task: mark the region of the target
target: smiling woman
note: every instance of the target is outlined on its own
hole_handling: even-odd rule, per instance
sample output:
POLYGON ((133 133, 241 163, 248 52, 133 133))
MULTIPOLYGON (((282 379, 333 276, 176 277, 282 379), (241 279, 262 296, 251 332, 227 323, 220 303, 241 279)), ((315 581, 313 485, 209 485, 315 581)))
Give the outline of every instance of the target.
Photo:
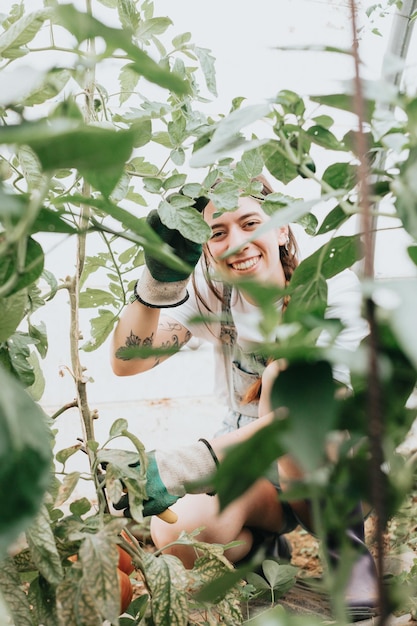
MULTIPOLYGON (((268 340, 276 343, 286 306, 285 289, 297 265, 296 244, 289 225, 264 229, 270 219, 262 207, 263 200, 272 190, 262 175, 251 179, 254 191, 261 189, 259 195, 241 195, 234 210, 222 211, 207 199, 199 198, 195 203, 213 232, 203 248, 202 263, 198 262, 196 244, 184 238, 179 231, 170 231, 160 222, 156 212, 151 215, 152 226, 189 266, 196 266, 191 284, 186 275, 160 265, 149 255, 145 255, 146 266, 136 285, 134 301, 124 310, 113 336, 112 366, 116 374, 129 375, 149 370, 173 353, 145 358, 126 356, 134 341, 136 346, 151 345, 155 348, 180 347, 193 336, 210 341, 215 348, 216 392, 228 409, 221 428, 212 440, 201 439, 195 444, 174 450, 157 450, 148 453, 147 499, 144 503, 144 515, 154 515, 171 506, 178 517, 174 524, 166 524, 154 516, 151 522, 152 537, 157 547, 177 556, 186 567, 193 567, 196 556, 193 546, 174 545, 182 531, 190 532, 200 528, 199 541, 225 545, 238 541, 225 553, 232 562, 238 563, 252 555, 263 545, 268 554, 289 560, 291 552, 284 535, 301 523, 311 532, 312 528, 308 501, 282 501, 279 475, 289 482, 302 476, 301 467, 287 454, 273 462, 268 477, 258 478, 247 491, 222 510, 212 492, 212 476, 231 445, 247 441, 262 429, 272 424, 274 413, 261 408, 269 406, 268 399, 259 394, 248 398, 248 392, 266 376, 270 378, 271 369, 261 347, 265 339, 261 330, 262 312, 249 290, 249 282, 236 282, 240 278, 269 288, 277 321, 268 340)), ((351 271, 340 274, 342 289, 334 279, 328 281, 328 317, 341 317, 346 330, 339 333, 338 340, 340 347, 355 349, 366 331, 358 307, 360 300, 357 281, 351 271)), ((357 509, 350 530, 352 547, 359 551, 353 579, 346 581, 345 596, 348 607, 358 604, 371 608, 376 604, 376 576, 372 559, 363 542, 363 520, 357 509), (351 586, 358 579, 361 585, 351 586)), ((340 383, 349 385, 348 373, 335 371, 332 376, 340 383)), ((278 370, 275 363, 274 375, 285 373, 286 364, 280 358, 278 370)), ((125 508, 129 516, 129 504, 126 498, 116 507, 125 508)))

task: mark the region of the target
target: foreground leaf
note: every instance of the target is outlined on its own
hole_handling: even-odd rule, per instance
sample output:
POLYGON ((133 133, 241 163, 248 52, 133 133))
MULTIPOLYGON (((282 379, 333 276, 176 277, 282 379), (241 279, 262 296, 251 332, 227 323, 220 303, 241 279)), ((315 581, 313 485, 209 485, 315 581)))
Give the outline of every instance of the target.
POLYGON ((52 462, 51 435, 46 423, 46 418, 39 406, 34 403, 16 380, 0 366, 0 493, 7 493, 7 506, 0 507, 0 558, 4 555, 9 544, 27 527, 38 511, 50 479, 50 470, 52 462))

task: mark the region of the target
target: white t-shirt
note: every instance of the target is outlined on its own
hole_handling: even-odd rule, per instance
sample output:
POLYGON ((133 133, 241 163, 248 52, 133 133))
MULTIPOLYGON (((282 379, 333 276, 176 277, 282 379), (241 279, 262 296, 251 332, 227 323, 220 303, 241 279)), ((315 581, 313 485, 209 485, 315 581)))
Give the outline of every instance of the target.
MULTIPOLYGON (((188 286, 190 297, 184 304, 169 311, 169 315, 191 331, 193 335, 214 344, 215 350, 215 391, 230 407, 230 401, 228 397, 227 380, 220 336, 220 322, 218 318, 222 311, 222 304, 210 290, 204 277, 202 269, 200 265, 196 270, 196 279, 199 291, 213 313, 213 321, 209 323, 190 323, 191 318, 202 315, 203 307, 198 305, 192 282, 188 286)), ((367 335, 368 329, 366 321, 361 317, 361 296, 359 280, 351 270, 346 270, 327 281, 328 289, 328 304, 325 317, 340 319, 345 328, 339 333, 334 345, 342 349, 356 350, 361 340, 367 335)), ((233 289, 231 299, 231 312, 237 334, 237 342, 243 350, 248 350, 254 344, 260 344, 266 340, 259 329, 259 324, 262 319, 262 312, 260 308, 247 301, 241 293, 233 289)), ((350 378, 348 368, 343 365, 335 365, 332 370, 335 380, 349 386, 350 378)), ((324 330, 319 337, 316 345, 323 346, 329 345, 330 337, 324 330)), ((267 341, 274 341, 276 337, 270 336, 267 341)), ((277 308, 282 306, 282 302, 277 304, 277 308)))

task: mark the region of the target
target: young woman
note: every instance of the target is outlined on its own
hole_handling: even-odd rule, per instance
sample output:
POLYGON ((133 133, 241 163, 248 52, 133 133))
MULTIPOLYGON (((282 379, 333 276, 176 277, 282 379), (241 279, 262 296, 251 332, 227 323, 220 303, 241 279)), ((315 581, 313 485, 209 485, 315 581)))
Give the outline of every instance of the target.
MULTIPOLYGON (((291 506, 281 501, 279 495, 282 485, 300 477, 300 470, 289 456, 277 459, 278 480, 261 478, 242 496, 220 513, 217 497, 210 495, 210 478, 227 447, 247 439, 273 419, 268 404, 268 392, 273 380, 285 364, 278 362, 267 365, 253 350, 263 339, 258 328, 260 311, 247 292, 229 287, 239 278, 247 278, 278 287, 286 286, 297 264, 296 242, 289 226, 257 232, 269 219, 257 197, 240 197, 237 210, 219 213, 212 202, 204 202, 203 215, 212 232, 199 263, 200 250, 176 231, 168 231, 153 211, 149 221, 161 236, 190 265, 197 265, 192 278, 167 269, 147 255, 145 268, 135 288, 135 300, 125 310, 113 335, 112 368, 117 375, 130 375, 149 370, 164 359, 158 357, 126 360, 123 355, 125 347, 133 345, 182 346, 194 335, 214 344, 216 357, 216 394, 219 389, 228 409, 222 429, 211 441, 200 440, 194 445, 171 451, 157 451, 149 454, 148 479, 147 487, 149 499, 144 506, 144 514, 155 514, 170 506, 178 516, 177 523, 168 524, 153 516, 151 523, 151 533, 156 546, 161 548, 175 540, 181 532, 202 528, 199 539, 207 542, 225 544, 236 540, 242 542, 225 553, 232 562, 237 563, 246 557, 264 540, 270 552, 287 558, 291 555, 282 536, 301 522, 311 529, 308 501, 291 502, 291 506), (212 316, 212 322, 192 324, 190 318, 203 314, 212 316), (261 399, 254 389, 263 376, 264 390, 261 399), (197 481, 206 481, 205 487, 189 487, 197 481)), ((346 327, 338 339, 340 345, 355 349, 364 334, 364 323, 359 314, 360 297, 357 280, 352 272, 345 272, 339 278, 328 280, 328 317, 339 317, 346 327)), ((348 605, 376 606, 376 590, 374 564, 363 544, 363 519, 359 519, 359 542, 366 555, 360 575, 360 589, 352 590, 352 581, 347 582, 346 595, 348 605)), ((195 557, 194 550, 186 546, 173 546, 168 551, 178 556, 187 567, 192 567, 195 557)), ((335 368, 334 376, 343 384, 349 384, 348 372, 335 368)), ((265 179, 259 176, 265 196, 273 192, 265 179)), ((279 298, 276 303, 277 311, 285 309, 285 302, 279 298)))

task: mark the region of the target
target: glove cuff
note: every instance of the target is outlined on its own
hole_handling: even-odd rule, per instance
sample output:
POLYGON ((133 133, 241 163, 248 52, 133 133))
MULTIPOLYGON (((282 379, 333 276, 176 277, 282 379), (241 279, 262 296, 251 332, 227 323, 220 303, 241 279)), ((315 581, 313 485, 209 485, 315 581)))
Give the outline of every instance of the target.
POLYGON ((178 497, 182 497, 188 493, 192 494, 207 493, 212 492, 212 488, 211 479, 215 473, 218 462, 217 458, 211 446, 207 446, 206 440, 199 440, 198 442, 189 446, 170 451, 155 451, 155 458, 161 479, 165 486, 167 492, 178 497))
POLYGON ((184 280, 172 282, 162 282, 155 279, 151 274, 148 268, 145 265, 142 273, 134 288, 134 299, 151 308, 169 308, 178 306, 186 302, 189 297, 186 287, 188 283, 188 278, 184 280))

